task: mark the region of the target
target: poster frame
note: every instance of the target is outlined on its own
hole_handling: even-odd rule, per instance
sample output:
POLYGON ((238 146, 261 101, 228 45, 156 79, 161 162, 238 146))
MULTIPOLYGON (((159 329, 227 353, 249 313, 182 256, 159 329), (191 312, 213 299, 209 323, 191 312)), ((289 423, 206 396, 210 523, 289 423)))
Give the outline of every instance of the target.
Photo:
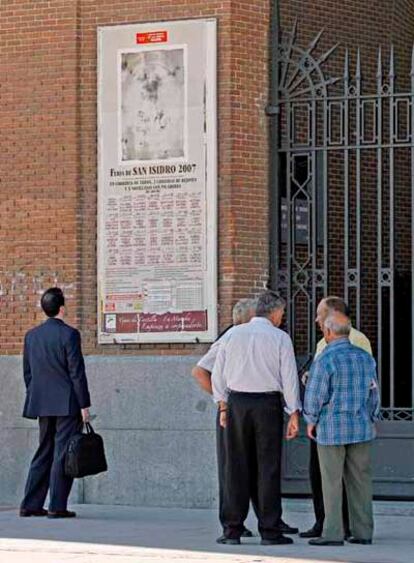
MULTIPOLYGON (((130 24, 118 24, 98 27, 97 32, 97 126, 98 130, 97 157, 97 179, 98 183, 97 208, 97 337, 98 344, 129 344, 190 343, 213 342, 217 336, 217 291, 217 225, 218 219, 217 202, 217 18, 197 18, 185 20, 160 21, 130 24), (136 33, 151 31, 155 29, 169 29, 176 25, 190 25, 195 22, 205 24, 207 47, 205 51, 206 58, 205 82, 206 80, 204 115, 205 124, 204 141, 206 146, 205 155, 206 163, 205 190, 206 198, 205 202, 206 268, 204 279, 208 327, 206 331, 150 332, 132 334, 109 333, 104 331, 103 321, 102 288, 103 273, 102 240, 102 223, 103 185, 104 179, 103 170, 103 121, 102 106, 103 84, 103 65, 102 46, 107 30, 125 30, 129 28, 136 33)), ((143 46, 135 46, 139 50, 143 46)), ((116 159, 119 161, 119 152, 116 159)), ((115 88, 120 88, 118 83, 115 88)))

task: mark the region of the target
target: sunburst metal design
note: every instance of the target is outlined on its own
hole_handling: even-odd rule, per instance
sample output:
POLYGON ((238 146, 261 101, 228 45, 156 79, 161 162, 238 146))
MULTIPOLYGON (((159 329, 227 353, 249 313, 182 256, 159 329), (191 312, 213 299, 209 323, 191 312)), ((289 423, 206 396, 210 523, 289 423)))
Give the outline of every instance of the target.
POLYGON ((329 58, 332 53, 336 50, 339 44, 334 45, 320 56, 316 57, 314 52, 325 30, 320 31, 306 48, 302 48, 296 44, 297 20, 296 20, 286 42, 282 44, 279 50, 279 62, 281 67, 279 88, 281 96, 281 101, 294 99, 307 96, 318 97, 326 97, 328 94, 328 88, 342 79, 335 77, 325 78, 322 67, 329 58))

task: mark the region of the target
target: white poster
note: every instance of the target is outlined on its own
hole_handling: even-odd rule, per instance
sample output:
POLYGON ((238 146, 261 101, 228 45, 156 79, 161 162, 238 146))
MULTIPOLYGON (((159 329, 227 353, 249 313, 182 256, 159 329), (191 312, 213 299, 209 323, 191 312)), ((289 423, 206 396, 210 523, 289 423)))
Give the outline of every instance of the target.
POLYGON ((216 20, 189 20, 185 21, 103 27, 98 30, 99 77, 98 84, 98 119, 99 159, 98 189, 98 343, 157 342, 198 342, 214 340, 217 332, 217 281, 216 250, 217 238, 216 89, 216 20))

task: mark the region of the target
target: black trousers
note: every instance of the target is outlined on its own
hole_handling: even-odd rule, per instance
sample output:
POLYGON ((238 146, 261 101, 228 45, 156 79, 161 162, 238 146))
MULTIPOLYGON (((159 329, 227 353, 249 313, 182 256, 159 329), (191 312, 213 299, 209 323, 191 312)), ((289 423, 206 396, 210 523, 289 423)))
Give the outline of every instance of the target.
POLYGON ((219 496, 219 520, 224 529, 223 510, 224 480, 225 478, 225 460, 226 462, 224 440, 225 434, 224 430, 220 425, 220 414, 218 409, 216 420, 216 448, 218 476, 219 496))
POLYGON ((39 446, 31 463, 25 489, 24 498, 20 507, 27 509, 37 510, 43 507, 49 489, 50 491, 49 511, 66 511, 68 497, 74 480, 64 475, 64 460, 67 444, 71 436, 79 430, 80 422, 80 416, 67 416, 65 417, 39 417, 39 446))
MULTIPOLYGON (((322 531, 325 518, 325 514, 322 487, 322 481, 318 453, 317 448, 317 444, 314 440, 310 440, 310 459, 309 470, 312 494, 315 517, 316 520, 315 525, 322 531)), ((343 495, 342 510, 345 535, 350 535, 349 514, 345 487, 343 484, 343 495)))
POLYGON ((224 445, 226 460, 224 468, 223 501, 221 515, 225 535, 229 538, 239 538, 244 528, 244 520, 246 519, 251 501, 257 517, 259 533, 265 540, 281 536, 278 528, 281 517, 281 489, 280 485, 283 426, 283 411, 281 394, 245 393, 232 392, 229 397, 227 423, 224 434, 224 445))

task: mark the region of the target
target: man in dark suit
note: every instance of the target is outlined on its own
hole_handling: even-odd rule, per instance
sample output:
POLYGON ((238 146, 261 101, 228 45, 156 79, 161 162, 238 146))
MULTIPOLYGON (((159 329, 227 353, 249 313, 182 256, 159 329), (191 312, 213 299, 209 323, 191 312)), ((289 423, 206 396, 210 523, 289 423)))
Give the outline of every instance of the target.
POLYGON ((80 332, 66 324, 63 320, 65 312, 65 301, 61 288, 50 288, 41 297, 41 306, 48 318, 45 322, 29 331, 25 336, 23 361, 24 377, 27 392, 23 415, 27 418, 39 418, 39 446, 31 463, 23 500, 20 509, 20 516, 47 516, 51 518, 62 518, 75 517, 75 513, 67 510, 67 500, 74 480, 64 474, 64 461, 67 444, 72 435, 78 431, 81 419, 85 422, 89 420, 90 398, 81 348, 80 332), (49 511, 42 508, 49 489, 50 493, 49 511))

